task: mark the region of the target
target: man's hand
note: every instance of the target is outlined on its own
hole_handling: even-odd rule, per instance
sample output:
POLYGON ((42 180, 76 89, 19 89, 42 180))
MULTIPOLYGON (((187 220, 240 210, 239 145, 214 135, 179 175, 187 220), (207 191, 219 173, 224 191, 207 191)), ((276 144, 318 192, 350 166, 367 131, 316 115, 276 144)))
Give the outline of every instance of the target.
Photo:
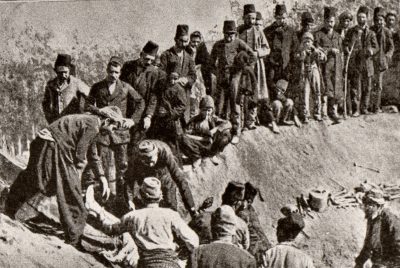
POLYGON ((135 206, 133 202, 130 200, 128 202, 129 210, 133 211, 134 209, 135 211, 135 206))
POLYGON ((107 201, 110 195, 110 187, 109 189, 107 178, 104 176, 100 176, 100 180, 102 184, 102 197, 105 197, 107 201))
POLYGON ((335 48, 332 48, 331 51, 333 54, 337 54, 340 53, 339 49, 335 48))
POLYGON ((185 86, 188 82, 188 79, 185 77, 180 77, 177 81, 181 86, 185 86))
POLYGON ((134 126, 135 123, 134 122, 132 119, 123 119, 121 127, 125 129, 129 129, 134 126))
POLYGON ((147 116, 143 119, 143 126, 144 130, 148 130, 150 128, 151 124, 151 118, 147 116))

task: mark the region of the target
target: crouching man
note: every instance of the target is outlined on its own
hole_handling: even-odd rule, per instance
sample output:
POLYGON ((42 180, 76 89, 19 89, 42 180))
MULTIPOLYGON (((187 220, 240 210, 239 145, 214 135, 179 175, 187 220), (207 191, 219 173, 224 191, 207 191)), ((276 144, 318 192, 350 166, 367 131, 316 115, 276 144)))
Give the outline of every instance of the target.
MULTIPOLYGON (((102 181, 103 192, 109 193, 108 184, 103 171, 100 158, 97 154, 96 143, 96 138, 99 132, 111 133, 117 126, 117 120, 93 115, 81 115, 76 114, 65 116, 55 121, 47 128, 39 132, 38 136, 31 144, 31 153, 27 168, 21 172, 11 187, 9 196, 6 202, 6 212, 10 215, 22 220, 24 212, 22 210, 36 198, 40 192, 48 197, 56 194, 61 223, 65 233, 66 242, 79 247, 80 240, 86 223, 87 213, 82 196, 81 181, 81 174, 88 162, 92 166, 97 178, 102 181)), ((115 107, 107 107, 99 110, 100 113, 109 114, 114 113, 111 108, 119 109, 115 107)), ((120 110, 118 115, 122 118, 120 110)))
POLYGON ((200 104, 201 113, 190 120, 185 134, 182 138, 181 145, 182 152, 193 161, 193 166, 196 167, 201 163, 201 157, 212 157, 211 161, 218 166, 219 162, 217 156, 225 147, 230 141, 230 136, 231 124, 228 122, 214 115, 214 101, 211 96, 206 95, 201 101, 200 104))

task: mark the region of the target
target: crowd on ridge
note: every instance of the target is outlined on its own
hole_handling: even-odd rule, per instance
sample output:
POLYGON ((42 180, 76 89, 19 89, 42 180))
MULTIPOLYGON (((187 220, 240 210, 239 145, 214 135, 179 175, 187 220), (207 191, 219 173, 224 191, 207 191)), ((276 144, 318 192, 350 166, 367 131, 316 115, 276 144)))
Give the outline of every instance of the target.
MULTIPOLYGON (((324 7, 324 23, 314 31, 314 15, 307 11, 301 15, 300 29, 296 30, 287 24, 287 10, 284 4, 275 5, 275 22, 265 28, 262 16, 251 3, 243 7, 243 25, 237 26, 235 21, 225 20, 222 28, 224 37, 213 45, 210 53, 199 31, 190 32, 186 24, 177 25, 174 46, 158 55, 158 44, 149 40, 143 48, 138 59, 124 62, 119 56, 112 56, 108 63, 105 78, 90 87, 71 74, 75 67, 69 54, 58 54, 54 68, 57 76, 46 84, 42 110, 50 126, 40 131, 31 145, 29 162, 11 187, 5 211, 17 219, 24 221, 29 220, 26 213, 40 194, 56 195, 66 242, 79 248, 89 212, 96 215, 106 233, 113 235, 129 232, 137 245, 139 256, 138 267, 179 267, 175 239, 181 240, 180 249, 187 247, 187 267, 314 267, 312 259, 295 246, 294 241, 306 224, 297 210, 286 206, 284 217, 278 221, 277 230, 278 245, 273 246, 265 234, 252 204, 260 191, 250 183, 229 182, 223 194, 221 205, 213 212, 207 212, 197 207, 188 182, 187 174, 182 171, 183 164, 188 161, 196 170, 206 156, 217 166, 220 162, 219 155, 229 143, 238 144, 242 131, 250 131, 260 126, 269 127, 274 133, 279 134, 281 125, 302 127, 312 119, 339 124, 344 117, 383 112, 381 105, 382 86, 385 73, 397 59, 400 39, 396 24, 397 14, 380 7, 375 8, 373 16, 374 26, 368 27, 369 7, 361 6, 357 12, 355 25, 351 26, 354 17, 348 10, 337 16, 335 7, 324 7), (192 220, 188 225, 178 213, 177 188, 192 220), (111 225, 105 221, 105 209, 122 218, 119 222, 111 225)), ((364 200, 368 229, 364 247, 356 261, 356 267, 362 267, 370 258, 375 267, 400 267, 400 222, 386 209, 382 192, 372 191, 366 194, 364 200)))

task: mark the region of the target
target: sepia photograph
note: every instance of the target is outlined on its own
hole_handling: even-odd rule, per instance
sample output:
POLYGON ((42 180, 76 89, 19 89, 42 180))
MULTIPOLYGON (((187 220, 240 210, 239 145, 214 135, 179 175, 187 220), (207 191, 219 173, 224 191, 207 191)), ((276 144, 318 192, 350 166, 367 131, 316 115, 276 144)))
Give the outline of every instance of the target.
POLYGON ((371 268, 400 268, 400 0, 74 0, 0 0, 0 267, 9 268, 371 268))

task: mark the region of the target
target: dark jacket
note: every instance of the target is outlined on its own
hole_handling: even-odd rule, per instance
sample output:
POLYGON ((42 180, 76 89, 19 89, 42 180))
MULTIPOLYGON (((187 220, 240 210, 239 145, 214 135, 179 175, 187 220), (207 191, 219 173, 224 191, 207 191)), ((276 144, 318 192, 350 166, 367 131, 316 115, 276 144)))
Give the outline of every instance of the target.
MULTIPOLYGON (((86 110, 94 114, 98 114, 100 109, 107 106, 115 106, 120 107, 123 117, 133 119, 135 125, 138 124, 142 116, 143 111, 145 107, 145 102, 141 95, 134 90, 129 84, 120 80, 117 80, 115 90, 111 96, 108 90, 107 80, 102 80, 92 86, 87 101, 86 110)), ((129 130, 118 130, 110 137, 113 144, 122 144, 130 142, 130 135, 129 130)), ((107 136, 103 136, 104 138, 100 142, 105 145, 109 145, 111 141, 107 140, 107 136)))
POLYGON ((375 33, 367 27, 364 34, 363 29, 357 25, 349 29, 343 42, 344 48, 345 53, 349 53, 352 47, 354 47, 350 57, 349 64, 349 74, 351 77, 351 73, 360 73, 365 72, 369 78, 374 75, 374 67, 373 56, 371 56, 371 51, 374 56, 378 52, 379 48, 375 33))
POLYGON ((375 68, 375 72, 379 72, 387 70, 391 61, 394 51, 394 45, 392 33, 389 29, 385 27, 381 28, 381 29, 374 25, 370 29, 375 32, 376 38, 379 46, 379 50, 378 52, 374 57, 375 68))
POLYGON ((84 112, 85 99, 89 94, 89 87, 84 83, 80 80, 72 76, 71 75, 67 87, 61 90, 59 88, 57 84, 57 77, 47 82, 45 89, 44 98, 42 104, 43 111, 46 119, 49 124, 53 122, 59 118, 65 115, 72 114, 78 114, 84 112))
POLYGON ((192 118, 189 122, 186 128, 185 133, 203 137, 207 137, 211 138, 212 136, 210 132, 210 130, 214 129, 216 126, 221 131, 223 131, 231 128, 231 124, 227 121, 218 117, 219 116, 213 115, 208 119, 208 123, 209 129, 207 130, 203 128, 202 129, 202 124, 205 120, 203 116, 200 114, 192 118))
POLYGON ((382 265, 386 265, 386 267, 395 267, 390 265, 400 264, 400 217, 399 213, 400 209, 400 204, 396 202, 385 208, 381 212, 379 216, 371 220, 369 219, 367 223, 367 233, 365 238, 364 245, 359 255, 356 259, 356 264, 360 267, 370 258, 373 264, 382 265))
POLYGON ((211 72, 208 65, 210 54, 206 45, 203 41, 202 43, 200 43, 198 47, 195 55, 194 55, 194 51, 190 48, 190 46, 187 47, 187 51, 192 57, 194 56, 194 61, 195 65, 201 65, 201 73, 203 78, 207 93, 209 95, 211 94, 212 80, 211 72))
POLYGON ((188 79, 188 83, 185 85, 185 89, 190 89, 196 80, 197 76, 196 75, 195 64, 193 59, 191 55, 187 51, 183 50, 183 58, 182 62, 176 52, 174 47, 172 47, 161 54, 160 59, 161 64, 160 68, 168 74, 173 72, 177 72, 181 77, 185 77, 188 79))
POLYGON ((211 243, 204 245, 200 245, 191 255, 187 263, 186 267, 191 268, 253 268, 257 267, 255 259, 246 251, 237 247, 232 244, 221 242, 215 241, 211 243))

